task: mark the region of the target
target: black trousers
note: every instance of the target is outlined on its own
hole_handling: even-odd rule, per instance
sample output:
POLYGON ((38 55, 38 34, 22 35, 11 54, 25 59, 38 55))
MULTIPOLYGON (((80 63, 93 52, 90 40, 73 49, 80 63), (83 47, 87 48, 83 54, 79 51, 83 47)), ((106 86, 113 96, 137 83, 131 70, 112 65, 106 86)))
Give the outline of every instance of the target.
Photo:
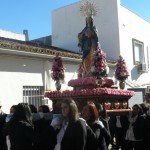
POLYGON ((121 150, 126 150, 125 145, 125 131, 121 128, 116 128, 115 132, 116 142, 115 150, 119 150, 121 147, 121 150))
POLYGON ((143 150, 143 141, 126 141, 126 150, 143 150))

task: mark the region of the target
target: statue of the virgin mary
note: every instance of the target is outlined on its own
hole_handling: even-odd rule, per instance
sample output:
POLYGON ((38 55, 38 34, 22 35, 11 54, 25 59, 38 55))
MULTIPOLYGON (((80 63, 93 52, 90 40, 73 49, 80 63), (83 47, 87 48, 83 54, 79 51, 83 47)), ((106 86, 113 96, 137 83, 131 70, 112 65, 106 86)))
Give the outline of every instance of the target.
POLYGON ((79 42, 78 46, 80 47, 80 51, 83 53, 82 58, 82 62, 84 73, 84 77, 92 76, 91 75, 92 58, 92 57, 97 48, 98 44, 98 38, 97 31, 95 26, 93 26, 93 16, 97 15, 96 14, 96 8, 93 3, 91 3, 87 1, 87 2, 82 5, 80 9, 80 10, 85 17, 86 15, 86 25, 84 29, 78 34, 78 38, 79 42))

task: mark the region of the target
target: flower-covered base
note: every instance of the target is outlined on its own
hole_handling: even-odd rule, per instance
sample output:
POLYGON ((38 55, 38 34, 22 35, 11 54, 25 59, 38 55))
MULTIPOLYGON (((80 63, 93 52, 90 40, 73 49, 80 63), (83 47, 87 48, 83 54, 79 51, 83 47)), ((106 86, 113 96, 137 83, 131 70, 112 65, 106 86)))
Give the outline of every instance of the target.
POLYGON ((87 78, 82 78, 71 80, 68 82, 68 86, 70 86, 74 87, 75 90, 84 89, 88 88, 90 89, 98 87, 112 87, 110 86, 114 85, 114 83, 112 79, 110 79, 103 77, 104 78, 97 79, 94 77, 85 77, 87 78))
POLYGON ((87 88, 89 89, 73 90, 67 90, 60 92, 62 91, 52 91, 48 92, 50 91, 45 92, 45 97, 47 97, 51 99, 62 99, 66 97, 78 98, 79 96, 80 98, 89 97, 87 96, 92 97, 92 96, 94 97, 105 96, 105 97, 109 96, 110 98, 110 96, 121 97, 123 98, 124 96, 126 97, 130 97, 134 95, 134 91, 126 90, 121 90, 109 88, 95 88, 91 89, 87 88))
POLYGON ((93 102, 102 104, 106 109, 109 114, 110 112, 110 115, 118 113, 118 115, 123 113, 127 113, 130 111, 128 107, 128 100, 134 95, 134 91, 126 90, 121 90, 110 88, 91 88, 93 89, 86 88, 88 89, 75 90, 57 91, 47 91, 44 96, 50 98, 53 102, 55 107, 54 108, 54 113, 56 110, 56 114, 60 108, 57 108, 58 105, 59 107, 59 103, 66 98, 70 97, 74 99, 76 102, 79 109, 79 111, 81 111, 85 103, 85 102, 89 101, 93 101, 93 102))

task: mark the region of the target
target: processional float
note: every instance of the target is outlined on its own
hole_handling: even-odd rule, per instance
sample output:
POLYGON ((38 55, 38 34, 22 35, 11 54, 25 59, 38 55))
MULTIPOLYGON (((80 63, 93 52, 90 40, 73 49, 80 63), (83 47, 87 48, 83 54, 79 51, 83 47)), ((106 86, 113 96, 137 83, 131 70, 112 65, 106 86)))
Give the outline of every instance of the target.
POLYGON ((60 110, 59 105, 63 99, 70 97, 74 99, 80 111, 81 111, 83 106, 87 101, 91 101, 102 104, 110 115, 117 114, 124 114, 130 111, 128 104, 129 99, 134 95, 134 91, 124 90, 125 85, 124 81, 128 78, 129 74, 126 65, 125 61, 120 55, 116 64, 116 68, 114 73, 117 80, 119 80, 119 84, 120 88, 115 87, 113 80, 108 78, 108 66, 106 60, 106 53, 102 50, 98 40, 98 36, 96 28, 93 24, 93 16, 97 14, 96 7, 92 2, 87 1, 81 5, 80 10, 85 17, 86 15, 86 26, 78 35, 79 44, 78 45, 82 54, 82 61, 79 66, 78 73, 78 78, 68 82, 68 86, 73 87, 73 90, 60 91, 61 85, 60 81, 64 79, 64 71, 62 59, 58 55, 54 58, 52 70, 52 77, 56 82, 56 91, 46 91, 44 96, 50 98, 53 102, 53 108, 54 113, 59 113, 60 110))

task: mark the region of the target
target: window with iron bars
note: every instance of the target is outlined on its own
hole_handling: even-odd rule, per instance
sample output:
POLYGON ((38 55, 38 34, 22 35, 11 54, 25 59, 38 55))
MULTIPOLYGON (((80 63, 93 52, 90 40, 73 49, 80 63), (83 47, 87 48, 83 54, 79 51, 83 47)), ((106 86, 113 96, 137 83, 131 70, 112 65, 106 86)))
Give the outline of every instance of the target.
POLYGON ((41 105, 45 105, 46 101, 42 100, 44 99, 44 86, 23 86, 23 102, 25 103, 32 104, 37 108, 41 105))

